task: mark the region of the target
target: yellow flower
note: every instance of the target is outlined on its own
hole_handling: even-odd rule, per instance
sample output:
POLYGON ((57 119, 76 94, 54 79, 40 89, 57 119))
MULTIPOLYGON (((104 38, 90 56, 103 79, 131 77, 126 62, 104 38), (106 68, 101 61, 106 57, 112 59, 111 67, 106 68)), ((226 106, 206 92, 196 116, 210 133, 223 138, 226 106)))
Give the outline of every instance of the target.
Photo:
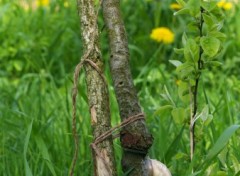
POLYGON ((166 44, 169 44, 173 42, 174 40, 174 36, 173 32, 169 29, 165 27, 161 27, 153 29, 150 35, 150 38, 158 42, 162 42, 166 44))
POLYGON ((66 1, 64 1, 64 4, 63 4, 65 8, 69 7, 69 3, 66 1))
POLYGON ((37 6, 47 7, 49 4, 50 3, 49 0, 37 0, 37 6))
POLYGON ((218 2, 217 5, 218 7, 222 8, 224 6, 225 2, 226 1, 222 0, 218 2))
POLYGON ((226 2, 223 7, 223 9, 228 10, 232 9, 233 5, 232 3, 228 2, 226 2))
POLYGON ((224 10, 228 10, 232 9, 233 5, 231 2, 227 2, 224 0, 222 0, 218 2, 217 5, 218 7, 224 9, 224 10))
POLYGON ((172 3, 171 5, 170 3, 170 8, 174 10, 178 10, 182 8, 182 6, 180 4, 176 3, 172 3))

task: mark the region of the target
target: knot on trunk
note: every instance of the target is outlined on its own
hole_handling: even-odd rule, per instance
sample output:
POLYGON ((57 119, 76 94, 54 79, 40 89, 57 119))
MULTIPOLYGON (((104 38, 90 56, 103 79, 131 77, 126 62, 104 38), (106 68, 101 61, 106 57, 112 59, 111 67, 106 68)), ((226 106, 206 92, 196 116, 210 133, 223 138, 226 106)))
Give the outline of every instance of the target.
POLYGON ((130 152, 138 153, 140 154, 144 154, 146 155, 153 142, 153 138, 151 134, 145 133, 134 133, 127 130, 124 130, 120 132, 121 138, 121 143, 124 149, 130 152))

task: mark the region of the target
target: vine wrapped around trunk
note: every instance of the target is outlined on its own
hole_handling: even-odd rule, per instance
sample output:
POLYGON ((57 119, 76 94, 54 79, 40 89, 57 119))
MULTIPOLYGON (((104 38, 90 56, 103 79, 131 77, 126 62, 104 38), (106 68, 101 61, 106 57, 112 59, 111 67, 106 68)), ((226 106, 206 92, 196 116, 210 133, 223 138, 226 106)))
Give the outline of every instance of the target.
MULTIPOLYGON (((77 82, 78 74, 81 68, 81 64, 84 66, 86 77, 87 88, 89 109, 91 116, 91 127, 92 125, 94 140, 98 137, 103 133, 107 131, 111 128, 110 117, 109 101, 109 97, 107 85, 103 75, 103 64, 101 58, 101 53, 99 47, 99 39, 97 21, 98 12, 95 12, 94 4, 94 0, 77 0, 81 26, 81 32, 84 50, 84 54, 81 62, 76 68, 75 73, 74 83, 75 99, 77 94, 77 82)), ((96 145, 93 150, 94 168, 95 176, 113 176, 117 175, 116 171, 112 138, 111 137, 96 145)))
MULTIPOLYGON (((128 43, 124 26, 120 13, 119 0, 104 0, 102 3, 104 19, 108 32, 109 43, 110 47, 110 68, 120 112, 121 120, 123 121, 129 117, 142 113, 141 109, 134 86, 131 73, 129 63, 129 56, 128 43)), ((130 124, 121 131, 120 139, 123 150, 122 164, 123 170, 126 174, 126 172, 131 173, 128 175, 135 175, 139 176, 144 175, 144 169, 143 164, 149 148, 152 146, 153 138, 148 131, 144 120, 139 120, 135 122, 130 124)))

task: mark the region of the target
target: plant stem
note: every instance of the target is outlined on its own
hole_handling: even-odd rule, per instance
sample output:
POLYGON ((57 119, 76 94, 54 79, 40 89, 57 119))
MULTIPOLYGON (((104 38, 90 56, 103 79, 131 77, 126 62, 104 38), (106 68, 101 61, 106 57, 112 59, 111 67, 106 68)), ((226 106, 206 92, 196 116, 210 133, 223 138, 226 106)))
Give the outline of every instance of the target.
MULTIPOLYGON (((191 113, 190 124, 190 156, 192 162, 194 152, 195 150, 195 117, 197 112, 198 106, 197 95, 198 97, 198 87, 201 74, 202 64, 202 59, 203 50, 201 46, 199 46, 199 53, 198 68, 198 72, 196 76, 195 82, 194 89, 192 93, 193 93, 193 105, 191 101, 191 106, 193 106, 191 113)), ((199 29, 199 33, 200 39, 203 35, 203 19, 202 15, 203 11, 203 9, 201 6, 200 12, 201 12, 200 16, 199 29)), ((192 91, 191 89, 190 91, 192 91)))

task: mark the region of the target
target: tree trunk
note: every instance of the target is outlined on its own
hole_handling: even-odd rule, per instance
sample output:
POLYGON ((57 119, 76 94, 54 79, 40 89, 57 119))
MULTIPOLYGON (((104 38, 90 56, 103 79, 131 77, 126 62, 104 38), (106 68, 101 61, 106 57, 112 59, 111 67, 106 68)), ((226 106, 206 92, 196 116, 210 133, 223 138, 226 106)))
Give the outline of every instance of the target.
MULTIPOLYGON (((101 58, 101 53, 99 47, 99 38, 97 22, 97 13, 94 7, 94 0, 77 0, 81 26, 81 33, 83 41, 84 50, 86 58, 82 59, 87 59, 93 61, 94 65, 89 62, 85 62, 84 67, 86 75, 87 90, 88 96, 88 100, 91 116, 91 125, 93 130, 93 134, 95 139, 103 133, 111 128, 110 117, 109 100, 108 89, 105 81, 103 75, 103 64, 101 58)), ((97 151, 93 149, 94 166, 95 176, 113 176, 117 175, 116 172, 112 138, 109 138, 96 145, 97 151)))
MULTIPOLYGON (((142 113, 141 109, 134 86, 130 70, 129 61, 129 56, 128 43, 124 26, 123 21, 120 14, 120 7, 119 0, 103 0, 102 4, 104 19, 108 32, 109 43, 110 47, 110 68, 115 90, 116 95, 120 111, 121 120, 123 121, 135 115, 139 115, 142 113)), ((145 120, 143 119, 134 122, 130 124, 121 131, 120 139, 123 150, 122 165, 123 171, 129 175, 134 176, 139 176, 146 175, 143 166, 145 158, 148 152, 148 149, 152 146, 153 138, 146 128, 145 120)))

